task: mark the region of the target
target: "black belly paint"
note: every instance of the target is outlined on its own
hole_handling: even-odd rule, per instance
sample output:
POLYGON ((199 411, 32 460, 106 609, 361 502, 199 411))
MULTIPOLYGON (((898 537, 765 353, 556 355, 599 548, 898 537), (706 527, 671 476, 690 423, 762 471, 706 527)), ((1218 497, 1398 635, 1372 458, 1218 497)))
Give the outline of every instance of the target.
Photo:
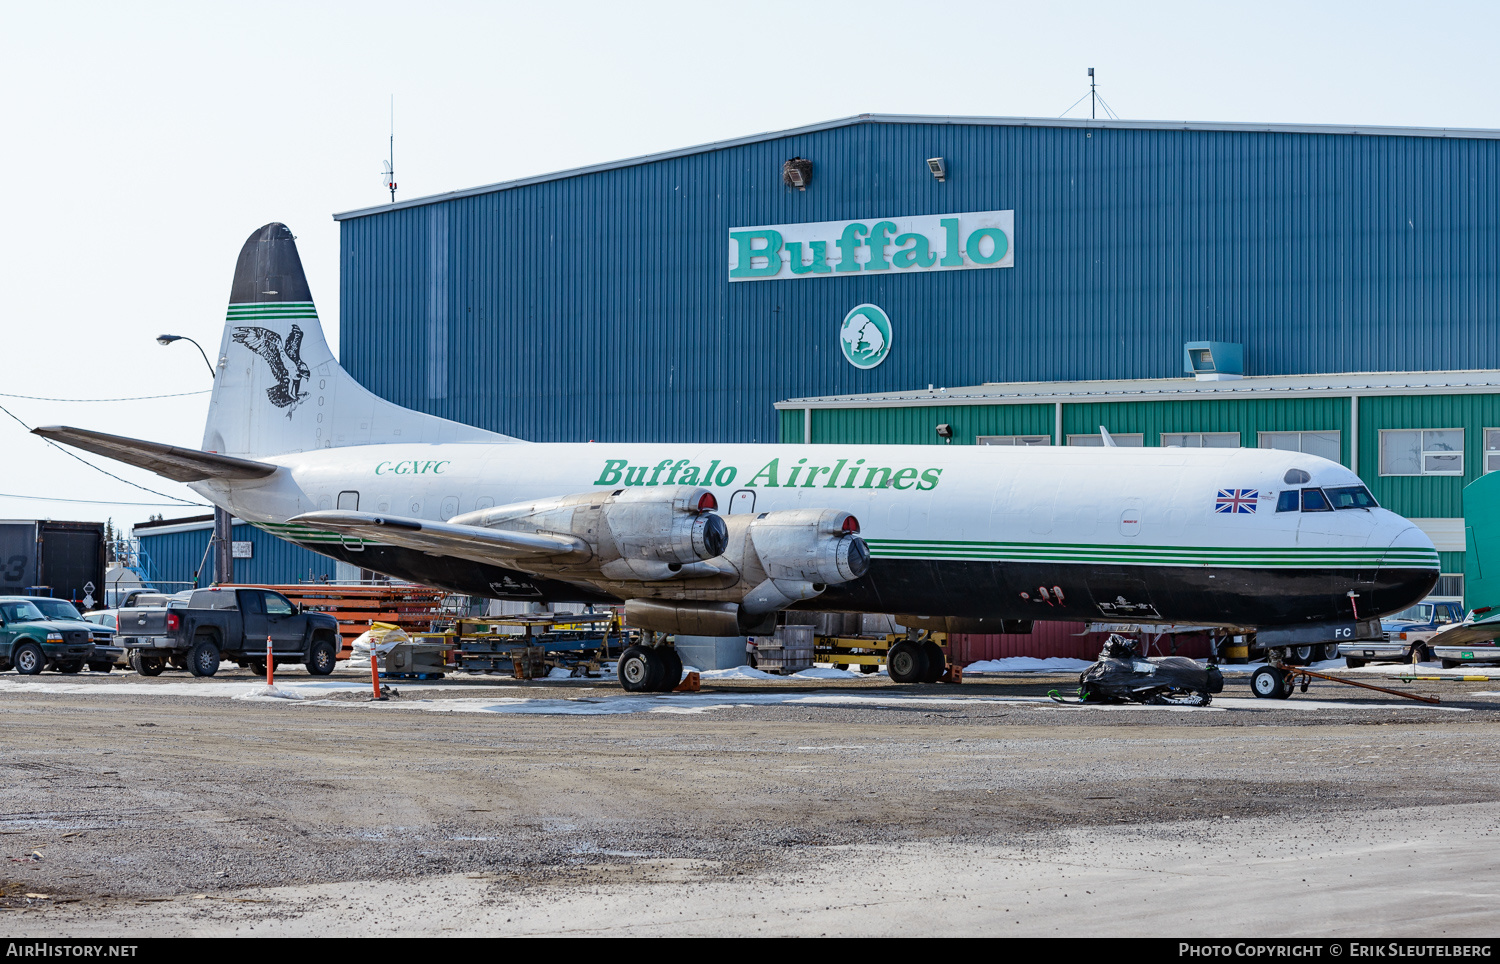
MULTIPOLYGON (((1365 618, 1402 610, 1426 597, 1439 576, 1433 569, 1341 569, 1172 567, 933 560, 876 559, 865 577, 836 587, 795 608, 814 611, 842 611, 1024 620, 1138 622, 1272 626, 1365 618)), ((472 596, 536 602, 619 603, 617 598, 564 582, 527 575, 509 569, 392 546, 369 546, 353 551, 339 544, 298 543, 315 552, 390 576, 472 596)))

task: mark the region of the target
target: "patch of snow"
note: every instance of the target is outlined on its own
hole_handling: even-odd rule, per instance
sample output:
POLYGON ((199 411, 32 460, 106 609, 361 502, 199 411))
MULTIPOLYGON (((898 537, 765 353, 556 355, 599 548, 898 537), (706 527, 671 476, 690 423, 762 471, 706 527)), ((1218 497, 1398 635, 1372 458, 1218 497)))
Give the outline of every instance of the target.
POLYGON ((231 699, 242 700, 265 700, 269 699, 294 700, 305 700, 313 697, 309 694, 299 692, 287 686, 267 685, 257 685, 247 691, 234 695, 231 699))
POLYGON ((863 674, 857 672, 832 668, 816 666, 810 669, 793 674, 791 678, 798 679, 845 679, 860 678, 863 674))
POLYGON ((783 678, 746 666, 739 666, 730 668, 718 670, 700 671, 700 679, 705 681, 710 680, 774 680, 783 678))

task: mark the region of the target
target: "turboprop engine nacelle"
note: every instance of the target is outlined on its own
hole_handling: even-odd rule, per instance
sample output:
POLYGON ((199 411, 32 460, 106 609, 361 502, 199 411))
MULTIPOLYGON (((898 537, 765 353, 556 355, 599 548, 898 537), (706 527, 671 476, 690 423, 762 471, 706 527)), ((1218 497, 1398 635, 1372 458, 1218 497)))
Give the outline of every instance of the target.
MULTIPOLYGON (((775 613, 797 602, 816 597, 830 585, 843 584, 866 574, 870 563, 868 548, 859 536, 859 522, 845 511, 824 509, 774 511, 757 515, 731 515, 728 519, 728 546, 722 558, 701 563, 704 574, 715 568, 720 579, 684 580, 677 587, 655 586, 650 596, 627 599, 626 622, 638 628, 667 632, 722 636, 771 631, 775 613)), ((609 587, 625 595, 624 587, 609 587)))
POLYGON ((707 488, 681 486, 621 489, 610 492, 592 492, 476 510, 450 519, 451 524, 524 532, 575 536, 589 546, 593 557, 586 560, 569 559, 563 566, 569 569, 595 569, 608 579, 637 580, 674 578, 703 560, 722 555, 728 543, 728 530, 723 518, 716 514, 717 500, 707 488))
POLYGON ((741 606, 749 615, 773 612, 821 594, 830 585, 842 584, 866 574, 870 560, 868 548, 859 535, 859 521, 849 513, 831 509, 805 509, 765 513, 747 522, 740 571, 745 580, 753 580, 757 569, 763 576, 741 600, 741 606))

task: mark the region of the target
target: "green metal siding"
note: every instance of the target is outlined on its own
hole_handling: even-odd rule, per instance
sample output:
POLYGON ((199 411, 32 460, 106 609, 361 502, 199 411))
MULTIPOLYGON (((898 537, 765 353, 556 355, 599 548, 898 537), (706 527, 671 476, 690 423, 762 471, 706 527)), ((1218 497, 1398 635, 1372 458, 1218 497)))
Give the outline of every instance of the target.
POLYGON ((1240 432, 1242 447, 1257 447, 1259 432, 1320 431, 1340 431, 1342 462, 1349 463, 1349 401, 1341 398, 1285 398, 1228 400, 1073 403, 1063 406, 1064 436, 1078 434, 1097 434, 1101 425, 1114 434, 1143 434, 1146 446, 1160 446, 1162 433, 1219 432, 1240 432))
POLYGON ((804 410, 800 409, 778 411, 778 440, 782 443, 804 443, 804 410))
POLYGON ((1483 474, 1483 428, 1500 426, 1500 395, 1463 395, 1391 396, 1359 399, 1361 473, 1380 504, 1407 517, 1462 517, 1462 488, 1483 474), (1382 429, 1439 429, 1460 428, 1465 429, 1464 476, 1389 477, 1379 475, 1380 461, 1379 434, 1382 429))
MULTIPOLYGON (((953 427, 953 444, 975 444, 975 436, 983 435, 1053 435, 1054 409, 1051 404, 1034 405, 968 406, 961 405, 906 408, 847 409, 814 409, 812 413, 812 441, 820 443, 917 444, 943 444, 936 432, 936 425, 946 423, 953 427)), ((796 426, 789 427, 783 419, 783 440, 802 441, 802 410, 796 410, 796 426)))

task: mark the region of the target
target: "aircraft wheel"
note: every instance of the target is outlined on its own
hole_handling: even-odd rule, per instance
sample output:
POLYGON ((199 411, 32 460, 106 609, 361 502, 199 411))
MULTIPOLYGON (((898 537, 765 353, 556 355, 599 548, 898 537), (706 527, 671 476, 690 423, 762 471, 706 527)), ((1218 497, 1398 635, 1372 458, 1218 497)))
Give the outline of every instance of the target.
POLYGON ((1297 665, 1306 665, 1313 662, 1319 648, 1311 645, 1292 647, 1289 651, 1289 655, 1291 655, 1297 665))
POLYGON ((634 644, 624 651, 617 663, 617 676, 623 688, 628 692, 650 692, 658 689, 663 667, 659 659, 653 658, 649 649, 634 644))
POLYGON ((1286 681, 1286 676, 1282 671, 1270 666, 1263 666, 1255 671, 1251 678, 1250 685, 1253 693, 1258 698, 1285 699, 1290 695, 1286 681))
POLYGON ((934 642, 929 640, 922 646, 927 658, 928 667, 922 681, 929 683, 937 682, 947 668, 946 657, 941 647, 934 642))
POLYGON ((681 681, 683 673, 683 664, 680 656, 673 647, 662 647, 652 652, 660 657, 663 664, 660 691, 665 692, 671 692, 678 686, 681 681))
POLYGON ((891 647, 887 655, 887 663, 891 680, 900 683, 916 683, 924 681, 927 670, 928 658, 924 646, 908 641, 902 641, 891 647))
POLYGON ((1338 659, 1338 643, 1326 643, 1322 648, 1321 657, 1325 661, 1338 659))

